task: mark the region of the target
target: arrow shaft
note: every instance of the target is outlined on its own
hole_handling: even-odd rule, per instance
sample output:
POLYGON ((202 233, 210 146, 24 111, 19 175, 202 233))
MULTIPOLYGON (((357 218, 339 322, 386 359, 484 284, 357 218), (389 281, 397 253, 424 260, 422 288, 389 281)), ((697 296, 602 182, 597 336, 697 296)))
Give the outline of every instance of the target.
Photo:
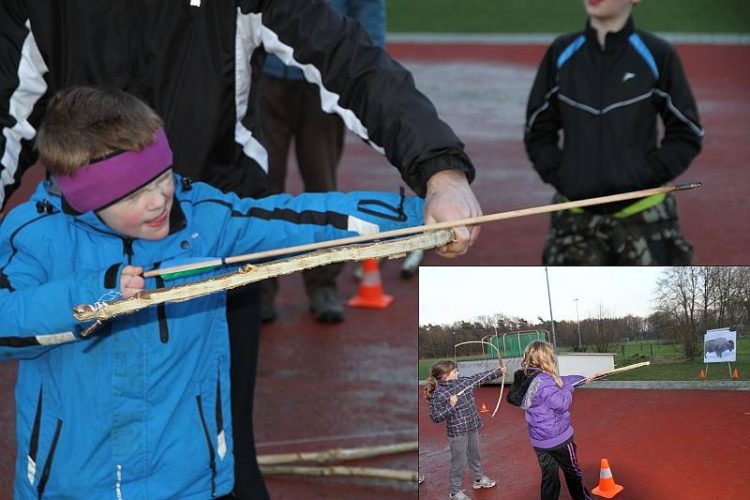
POLYGON ((144 277, 150 277, 167 274, 194 270, 206 267, 252 261, 334 247, 339 246, 410 235, 443 229, 476 225, 484 223, 552 212, 575 208, 580 208, 646 197, 658 194, 699 187, 701 183, 690 183, 679 185, 672 185, 605 196, 527 208, 461 219, 399 229, 377 233, 349 237, 265 251, 234 256, 221 259, 215 259, 193 264, 157 269, 144 273, 144 277))

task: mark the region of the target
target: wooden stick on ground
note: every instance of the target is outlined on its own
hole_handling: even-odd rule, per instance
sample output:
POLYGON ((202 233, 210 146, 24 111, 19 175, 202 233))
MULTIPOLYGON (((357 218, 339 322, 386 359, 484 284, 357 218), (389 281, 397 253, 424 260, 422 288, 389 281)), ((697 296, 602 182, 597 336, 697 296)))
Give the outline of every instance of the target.
POLYGON ((297 462, 314 462, 321 463, 359 459, 418 450, 418 441, 405 442, 387 445, 374 446, 354 448, 340 448, 314 452, 302 452, 262 455, 258 455, 258 463, 264 465, 287 464, 297 462))
POLYGON ((416 471, 363 467, 331 466, 291 466, 279 465, 275 466, 261 465, 260 468, 264 475, 278 475, 282 474, 316 476, 352 476, 416 482, 418 481, 418 475, 416 471))

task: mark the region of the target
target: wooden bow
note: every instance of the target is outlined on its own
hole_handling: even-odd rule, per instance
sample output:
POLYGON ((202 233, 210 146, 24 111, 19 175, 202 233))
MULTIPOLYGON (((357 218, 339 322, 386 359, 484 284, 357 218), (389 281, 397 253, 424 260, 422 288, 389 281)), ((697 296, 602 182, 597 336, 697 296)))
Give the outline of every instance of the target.
MULTIPOLYGON (((477 341, 466 341, 454 345, 454 358, 455 356, 455 349, 460 346, 470 344, 479 344, 488 345, 495 349, 500 366, 504 366, 499 348, 495 345, 489 342, 481 340, 477 341)), ((498 410, 502 400, 503 390, 504 390, 505 374, 502 375, 501 385, 499 397, 493 412, 490 417, 494 417, 498 410)), ((465 391, 484 380, 489 375, 486 375, 460 391, 457 395, 459 396, 465 392, 465 391)))
MULTIPOLYGON (((80 321, 95 320, 100 323, 114 317, 166 302, 180 302, 235 288, 272 277, 289 274, 297 271, 339 262, 364 260, 370 258, 394 258, 415 250, 435 248, 449 243, 453 238, 453 232, 447 228, 406 238, 397 239, 366 245, 354 245, 324 250, 262 264, 247 264, 234 272, 204 280, 186 284, 154 290, 144 290, 129 298, 90 305, 79 305, 74 308, 74 317, 80 321)), ((86 331, 83 336, 90 334, 86 331)))

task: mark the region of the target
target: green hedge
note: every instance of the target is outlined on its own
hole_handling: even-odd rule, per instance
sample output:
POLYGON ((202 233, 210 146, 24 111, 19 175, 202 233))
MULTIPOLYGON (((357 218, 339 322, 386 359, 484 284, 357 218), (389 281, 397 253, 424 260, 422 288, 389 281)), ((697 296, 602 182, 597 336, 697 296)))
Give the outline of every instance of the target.
MULTIPOLYGON (((615 354, 615 367, 623 366, 649 360, 653 361, 651 366, 610 376, 607 380, 653 380, 660 381, 699 380, 698 375, 700 370, 706 368, 702 360, 702 355, 697 361, 687 361, 684 356, 680 345, 659 343, 652 341, 639 342, 633 341, 624 344, 613 344, 609 351, 615 354)), ((738 337, 736 357, 738 361, 731 364, 732 369, 737 368, 739 372, 739 379, 745 381, 750 380, 750 337, 738 337)), ((709 363, 708 368, 708 380, 731 380, 731 374, 726 363, 709 363)), ((426 379, 429 374, 429 368, 436 359, 420 359, 419 363, 418 374, 420 380, 426 379)), ((463 357, 460 359, 482 359, 474 355, 473 357, 463 357)), ((571 352, 569 348, 561 348, 560 352, 571 352)))
MULTIPOLYGON (((388 19, 388 31, 392 33, 407 32, 455 33, 560 33, 580 30, 585 22, 585 12, 582 0, 386 0, 388 19)), ((750 0, 644 0, 634 8, 634 16, 639 27, 652 32, 707 33, 750 33, 750 0)))

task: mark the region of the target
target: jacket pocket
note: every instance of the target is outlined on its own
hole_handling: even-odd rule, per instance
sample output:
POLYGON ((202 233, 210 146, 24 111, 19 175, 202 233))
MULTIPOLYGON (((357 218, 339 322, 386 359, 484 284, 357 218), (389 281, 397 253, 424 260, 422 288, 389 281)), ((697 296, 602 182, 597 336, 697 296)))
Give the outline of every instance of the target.
POLYGON ((57 419, 54 434, 46 461, 42 473, 41 477, 37 486, 38 497, 41 499, 47 484, 51 470, 56 448, 60 435, 63 422, 61 419, 57 419))
POLYGON ((215 414, 217 430, 217 453, 220 460, 223 460, 227 451, 226 436, 223 421, 223 415, 221 391, 221 374, 219 369, 219 375, 217 378, 215 405, 215 414))
MULTIPOLYGON (((31 436, 29 436, 29 451, 26 457, 26 477, 32 486, 36 478, 39 455, 39 443, 42 432, 42 417, 44 414, 44 388, 40 387, 34 417, 34 423, 31 429, 31 436)), ((55 458, 55 453, 62 429, 63 421, 59 418, 55 420, 55 429, 46 459, 42 468, 42 473, 36 487, 37 494, 41 499, 52 469, 52 464, 55 458)))
POLYGON ((29 448, 27 456, 27 477, 29 484, 33 485, 36 478, 36 465, 38 457, 39 436, 40 432, 43 401, 43 389, 40 388, 33 426, 32 429, 29 444, 29 448))
POLYGON ((209 465, 211 472, 211 498, 215 497, 216 493, 216 483, 217 469, 216 465, 215 452, 210 431, 205 417, 202 399, 201 395, 197 395, 196 398, 197 406, 200 419, 207 445, 209 460, 209 465))
MULTIPOLYGON (((40 439, 43 429, 42 423, 44 412, 44 405, 43 388, 40 387, 36 410, 33 424, 29 441, 29 447, 27 457, 27 479, 32 486, 37 478, 37 465, 39 457, 39 449, 40 439)), ((55 424, 54 432, 51 440, 48 453, 36 488, 38 496, 41 499, 46 487, 52 468, 56 449, 62 429, 63 421, 59 418, 54 420, 55 424)))
POLYGON ((405 193, 403 188, 400 188, 400 200, 398 206, 391 205, 383 201, 375 199, 362 199, 357 202, 357 210, 365 214, 388 220, 400 222, 406 221, 407 217, 404 211, 405 193))

